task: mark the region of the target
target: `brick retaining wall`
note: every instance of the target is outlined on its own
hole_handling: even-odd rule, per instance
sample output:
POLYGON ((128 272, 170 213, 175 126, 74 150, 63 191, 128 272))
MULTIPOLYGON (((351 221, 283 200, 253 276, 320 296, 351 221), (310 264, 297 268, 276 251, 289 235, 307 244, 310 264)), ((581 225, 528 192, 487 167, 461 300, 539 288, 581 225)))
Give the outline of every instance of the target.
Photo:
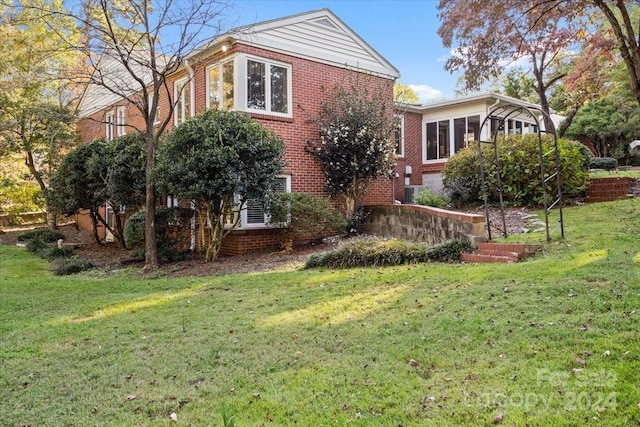
POLYGON ((628 195, 630 186, 634 183, 635 179, 628 177, 610 177, 608 178, 595 178, 589 180, 586 190, 586 202, 589 203, 611 201, 628 198, 628 195))

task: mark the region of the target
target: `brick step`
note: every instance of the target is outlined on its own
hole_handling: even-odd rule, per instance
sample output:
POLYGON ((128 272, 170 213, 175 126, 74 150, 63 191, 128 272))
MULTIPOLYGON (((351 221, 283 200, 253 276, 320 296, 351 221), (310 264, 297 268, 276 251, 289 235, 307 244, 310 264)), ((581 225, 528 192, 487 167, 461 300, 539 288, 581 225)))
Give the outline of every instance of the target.
POLYGON ((461 260, 465 262, 482 263, 512 263, 518 260, 508 256, 489 255, 478 253, 463 253, 461 256, 461 260))
POLYGON ((480 262, 503 263, 509 263, 516 262, 529 256, 536 252, 540 249, 540 245, 513 243, 498 243, 488 242, 486 243, 479 243, 475 253, 463 253, 461 257, 461 261, 480 263, 480 262))
POLYGON ((513 252, 524 252, 530 254, 537 252, 541 247, 540 245, 519 243, 503 243, 486 242, 482 243, 479 243, 477 248, 479 253, 485 250, 499 250, 513 252))

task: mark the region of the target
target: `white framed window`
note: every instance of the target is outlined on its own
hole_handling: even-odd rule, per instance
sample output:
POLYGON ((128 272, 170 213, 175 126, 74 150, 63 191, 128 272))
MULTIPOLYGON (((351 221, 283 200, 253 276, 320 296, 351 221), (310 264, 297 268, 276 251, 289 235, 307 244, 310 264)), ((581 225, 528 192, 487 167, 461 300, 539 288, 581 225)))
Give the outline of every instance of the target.
POLYGON ((245 98, 247 111, 290 117, 292 113, 291 104, 291 66, 286 64, 254 57, 247 57, 246 62, 246 96, 245 98))
POLYGON ((190 117, 191 95, 189 79, 185 78, 175 82, 174 88, 174 98, 176 101, 174 119, 174 123, 176 126, 184 122, 190 117))
MULTIPOLYGON (((246 206, 240 213, 240 219, 239 228, 243 229, 252 228, 262 228, 266 227, 269 220, 269 213, 265 211, 263 205, 260 203, 250 200, 246 202, 246 206)), ((277 178, 275 190, 276 193, 291 193, 291 177, 287 175, 288 176, 281 176, 277 178)))
POLYGON ((397 115, 396 118, 394 137, 395 137, 396 155, 401 158, 405 156, 405 142, 404 119, 404 115, 397 115))
POLYGON ((126 134, 126 107, 122 106, 116 109, 116 130, 117 136, 122 136, 126 134))
POLYGON ((479 114, 474 116, 462 117, 453 119, 454 138, 454 154, 476 141, 480 138, 480 118, 479 114))
POLYGON ((448 159, 450 155, 450 120, 442 120, 438 121, 424 123, 424 137, 423 160, 426 161, 441 160, 448 159))
POLYGON ((234 107, 234 88, 235 84, 234 79, 235 75, 234 70, 234 58, 220 63, 209 66, 206 71, 207 87, 207 99, 206 97, 207 108, 217 108, 223 110, 232 110, 234 107))
POLYGON ((170 208, 179 207, 179 200, 177 197, 171 196, 167 196, 166 203, 167 208, 170 208))
POLYGON ((114 111, 110 111, 106 113, 105 118, 105 138, 108 140, 113 140, 114 136, 114 111))

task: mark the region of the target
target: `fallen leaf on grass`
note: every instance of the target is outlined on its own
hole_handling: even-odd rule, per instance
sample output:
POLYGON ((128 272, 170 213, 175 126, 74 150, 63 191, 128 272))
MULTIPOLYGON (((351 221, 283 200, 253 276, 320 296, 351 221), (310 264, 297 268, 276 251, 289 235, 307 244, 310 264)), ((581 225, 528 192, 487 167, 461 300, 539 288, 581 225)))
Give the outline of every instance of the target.
POLYGON ((587 325, 583 325, 578 328, 581 331, 586 331, 588 330, 588 326, 587 325))
POLYGON ((499 414, 495 416, 494 421, 494 423, 501 423, 503 421, 504 415, 503 413, 499 413, 499 414))
POLYGON ((574 360, 575 360, 575 362, 582 365, 586 365, 586 361, 578 356, 576 356, 574 360))
POLYGON ((177 414, 174 412, 172 412, 169 416, 169 417, 172 421, 177 422, 178 420, 177 414))
POLYGON ((134 394, 131 394, 127 396, 127 400, 132 401, 130 400, 135 400, 139 398, 139 396, 134 394))

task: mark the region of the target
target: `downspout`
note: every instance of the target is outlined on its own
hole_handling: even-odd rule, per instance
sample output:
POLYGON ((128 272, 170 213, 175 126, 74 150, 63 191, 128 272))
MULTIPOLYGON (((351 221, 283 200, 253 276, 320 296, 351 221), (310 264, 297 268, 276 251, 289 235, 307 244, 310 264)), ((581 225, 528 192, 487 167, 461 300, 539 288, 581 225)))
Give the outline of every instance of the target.
MULTIPOLYGON (((195 74, 193 69, 188 59, 184 59, 184 65, 189 75, 190 104, 189 108, 190 110, 190 117, 195 117, 195 74)), ((196 218, 195 201, 192 200, 191 203, 192 213, 191 222, 190 251, 194 252, 196 248, 196 218)))

